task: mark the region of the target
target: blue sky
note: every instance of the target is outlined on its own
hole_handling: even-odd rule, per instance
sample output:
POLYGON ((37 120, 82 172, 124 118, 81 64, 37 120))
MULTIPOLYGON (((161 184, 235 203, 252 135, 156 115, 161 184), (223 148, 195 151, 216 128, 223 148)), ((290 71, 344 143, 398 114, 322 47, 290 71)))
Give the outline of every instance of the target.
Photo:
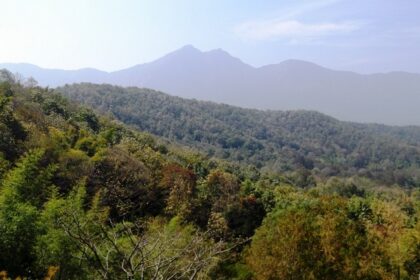
POLYGON ((420 73, 420 0, 322 0, 300 1, 213 0, 209 1, 187 0, 71 0, 0 0, 1 13, 0 20, 0 62, 27 62, 50 68, 75 69, 85 67, 91 67, 111 71, 150 61, 187 44, 191 44, 202 50, 222 48, 247 63, 256 66, 279 62, 288 59, 301 59, 310 61, 335 69, 350 70, 363 73, 382 72, 397 70, 420 73))

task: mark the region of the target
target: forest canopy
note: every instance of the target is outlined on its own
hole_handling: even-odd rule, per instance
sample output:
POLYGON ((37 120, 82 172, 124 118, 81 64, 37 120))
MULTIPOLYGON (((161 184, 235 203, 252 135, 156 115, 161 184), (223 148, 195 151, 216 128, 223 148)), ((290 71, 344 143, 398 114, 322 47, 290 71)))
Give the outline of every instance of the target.
MULTIPOLYGON (((286 171, 277 172, 251 165, 253 157, 244 150, 244 160, 217 159, 199 151, 201 146, 197 144, 194 150, 179 145, 190 141, 185 130, 201 121, 193 118, 188 123, 183 111, 169 106, 161 109, 176 115, 171 122, 163 112, 160 129, 166 133, 166 127, 184 118, 185 124, 179 126, 179 142, 168 142, 170 135, 163 139, 140 130, 142 121, 133 128, 72 101, 52 90, 17 80, 7 71, 0 74, 0 279, 13 279, 20 277, 31 279, 380 279, 417 279, 420 268, 420 192, 410 172, 417 172, 416 133, 399 134, 394 130, 366 127, 359 129, 354 124, 343 124, 315 113, 312 117, 323 117, 326 123, 335 123, 337 130, 353 129, 330 140, 332 162, 339 161, 339 155, 345 158, 336 173, 320 175, 312 169, 334 165, 313 155, 313 167, 307 166, 304 171, 295 172, 294 158, 286 171), (376 176, 355 172, 347 162, 352 154, 335 145, 343 135, 351 136, 354 131, 355 143, 348 143, 348 151, 370 151, 365 168, 376 176), (395 169, 404 173, 404 181, 379 179, 378 175, 394 168, 393 163, 402 165, 395 169), (379 129, 382 141, 369 135, 373 129, 379 129), (376 141, 387 144, 390 149, 372 145, 376 141), (406 178, 411 178, 414 184, 406 185, 406 178), (391 155, 379 153, 383 148, 391 155), (350 149, 356 142, 359 148, 350 149), (390 166, 384 165, 388 158, 390 166)), ((252 134, 251 114, 272 114, 246 111, 239 115, 230 107, 191 101, 201 107, 204 119, 211 110, 216 117, 218 108, 231 111, 228 123, 237 122, 239 127, 229 133, 235 133, 247 126, 252 134)), ((275 143, 267 140, 269 131, 260 131, 262 135, 228 143, 242 147, 250 143, 264 156, 275 143)), ((302 131, 297 136, 299 147, 289 147, 296 140, 285 142, 292 135, 279 139, 286 147, 303 153, 307 147, 315 147, 326 132, 312 139, 302 131)), ((209 118, 209 122, 194 130, 210 140, 209 127, 226 129, 219 132, 222 138, 232 128, 217 118, 209 118)), ((154 92, 144 91, 157 100, 171 97, 154 92)), ((285 113, 291 121, 300 122, 299 113, 285 113)), ((79 85, 78 92, 90 92, 91 85, 79 85)), ((136 112, 148 112, 144 107, 137 107, 136 112)), ((225 149, 214 145, 216 154, 225 149)), ((131 116, 133 108, 127 107, 127 116, 131 116)), ((242 148, 228 148, 239 154, 242 148)), ((122 104, 140 102, 129 99, 122 104)), ((101 95, 92 93, 92 100, 101 95)), ((316 130, 309 123, 306 128, 316 130)), ((176 133, 175 125, 169 133, 176 133)), ((107 93, 104 98, 115 98, 107 93)))
POLYGON ((407 187, 420 186, 420 127, 391 127, 382 125, 342 122, 317 112, 307 111, 264 111, 240 108, 226 105, 179 98, 148 89, 131 88, 83 83, 60 87, 57 91, 72 99, 92 107, 100 112, 111 114, 118 120, 142 130, 196 149, 208 155, 247 165, 252 165, 266 172, 291 173, 304 170, 321 177, 342 176, 346 177, 356 175, 370 178, 382 183, 391 184, 395 183, 407 187))

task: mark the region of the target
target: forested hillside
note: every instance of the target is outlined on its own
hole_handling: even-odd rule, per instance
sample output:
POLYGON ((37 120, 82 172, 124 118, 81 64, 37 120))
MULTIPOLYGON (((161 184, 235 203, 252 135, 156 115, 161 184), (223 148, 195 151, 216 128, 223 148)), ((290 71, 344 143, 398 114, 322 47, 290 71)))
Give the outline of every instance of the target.
MULTIPOLYGON (((418 188, 405 189, 395 185, 378 184, 366 178, 304 177, 312 183, 306 186, 298 174, 266 174, 258 169, 209 158, 129 127, 77 104, 46 88, 37 87, 32 83, 19 83, 9 72, 0 72, 0 279, 55 279, 417 279, 420 268, 420 193, 418 188)), ((234 134, 249 126, 249 133, 253 131, 251 113, 258 119, 261 111, 243 111, 229 107, 192 101, 203 113, 201 120, 189 120, 196 125, 210 115, 205 106, 214 106, 214 117, 208 120, 210 127, 217 120, 224 127, 223 119, 238 123, 234 134), (242 122, 247 115, 249 124, 242 122), (226 117, 225 110, 232 113, 226 117)), ((161 115, 162 131, 169 125, 171 134, 186 143, 193 140, 176 135, 176 128, 185 133, 181 124, 173 128, 169 116, 180 118, 184 113, 177 108, 186 102, 179 99, 180 104, 166 107, 157 111, 161 115)), ((343 128, 335 120, 310 112, 328 123, 336 123, 339 130, 343 128)), ((251 140, 264 145, 267 131, 251 140)), ((166 95, 148 92, 159 100, 171 99, 166 95)), ((134 104, 132 100, 122 94, 119 101, 134 104)), ((416 148, 405 144, 397 147, 403 151, 416 148)), ((283 113, 292 120, 301 113, 283 113)), ((101 97, 99 93, 92 95, 92 100, 101 97)), ((309 146, 310 138, 300 142, 309 146)), ((389 137, 400 138, 393 131, 389 137)), ((156 102, 154 109, 164 104, 156 102)), ((416 135, 405 135, 409 140, 416 135)), ((184 127, 189 121, 185 115, 184 127)), ((84 84, 82 88, 95 88, 84 84)), ((265 145, 257 151, 264 151, 265 145)))
POLYGON ((24 87, 15 83, 10 73, 4 72, 1 79, 8 81, 0 84, 0 269, 0 278, 23 276, 32 279, 40 279, 47 275, 49 279, 201 279, 221 269, 217 266, 227 259, 232 262, 238 259, 232 251, 240 249, 267 213, 261 199, 251 195, 251 188, 246 192, 241 192, 241 181, 245 180, 246 172, 228 165, 206 160, 202 156, 185 151, 172 150, 158 142, 150 135, 133 131, 110 120, 96 115, 88 109, 75 105, 47 89, 36 87, 24 87))
MULTIPOLYGON (((396 183, 406 187, 420 186, 420 127, 393 127, 381 125, 343 122, 319 113, 310 111, 265 111, 246 109, 219 104, 178 98, 148 89, 130 88, 83 83, 61 87, 57 91, 72 99, 88 105, 104 113, 110 113, 123 122, 143 130, 198 149, 207 155, 256 166, 264 171, 275 172, 304 173, 309 170, 314 174, 323 178, 331 176, 351 176, 355 175, 370 178, 386 184, 396 183)), ((304 180, 303 185, 311 182, 304 180)))

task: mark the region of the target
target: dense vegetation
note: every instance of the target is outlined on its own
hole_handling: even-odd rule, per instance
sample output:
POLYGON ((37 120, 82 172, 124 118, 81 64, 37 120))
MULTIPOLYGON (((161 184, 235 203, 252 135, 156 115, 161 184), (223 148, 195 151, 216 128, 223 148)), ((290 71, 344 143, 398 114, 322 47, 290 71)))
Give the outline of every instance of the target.
POLYGON ((403 186, 411 187, 420 185, 420 127, 391 127, 380 125, 367 125, 343 122, 316 112, 306 111, 263 111, 239 108, 226 105, 182 99, 147 89, 131 88, 124 88, 108 85, 97 85, 84 83, 61 87, 57 90, 70 98, 89 105, 103 112, 110 113, 123 122, 154 134, 205 151, 208 155, 256 166, 264 171, 277 172, 293 172, 309 170, 314 174, 325 178, 331 176, 348 176, 357 175, 371 178, 383 183, 390 184, 396 183, 403 186))
POLYGON ((33 82, 21 84, 9 72, 0 72, 0 201, 0 279, 22 277, 36 279, 417 279, 420 268, 420 193, 417 187, 379 186, 369 178, 303 177, 299 174, 266 174, 256 169, 209 158, 163 141, 143 132, 139 132, 69 101, 51 90, 34 86, 33 82), (311 181, 310 186, 301 180, 311 181))

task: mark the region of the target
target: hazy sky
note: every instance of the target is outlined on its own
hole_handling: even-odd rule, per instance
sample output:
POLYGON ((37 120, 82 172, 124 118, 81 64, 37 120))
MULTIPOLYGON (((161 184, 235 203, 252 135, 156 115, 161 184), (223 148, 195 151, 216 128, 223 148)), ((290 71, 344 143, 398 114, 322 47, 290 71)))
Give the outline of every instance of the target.
POLYGON ((76 0, 0 0, 0 62, 29 62, 43 67, 69 69, 92 67, 104 70, 116 70, 137 64, 151 61, 186 44, 191 44, 202 50, 222 48, 247 63, 257 66, 273 63, 292 58, 307 60, 332 68, 350 70, 364 73, 400 70, 420 73, 420 0, 312 0, 308 1, 286 0, 230 0, 210 0, 206 1, 192 0, 76 0))

